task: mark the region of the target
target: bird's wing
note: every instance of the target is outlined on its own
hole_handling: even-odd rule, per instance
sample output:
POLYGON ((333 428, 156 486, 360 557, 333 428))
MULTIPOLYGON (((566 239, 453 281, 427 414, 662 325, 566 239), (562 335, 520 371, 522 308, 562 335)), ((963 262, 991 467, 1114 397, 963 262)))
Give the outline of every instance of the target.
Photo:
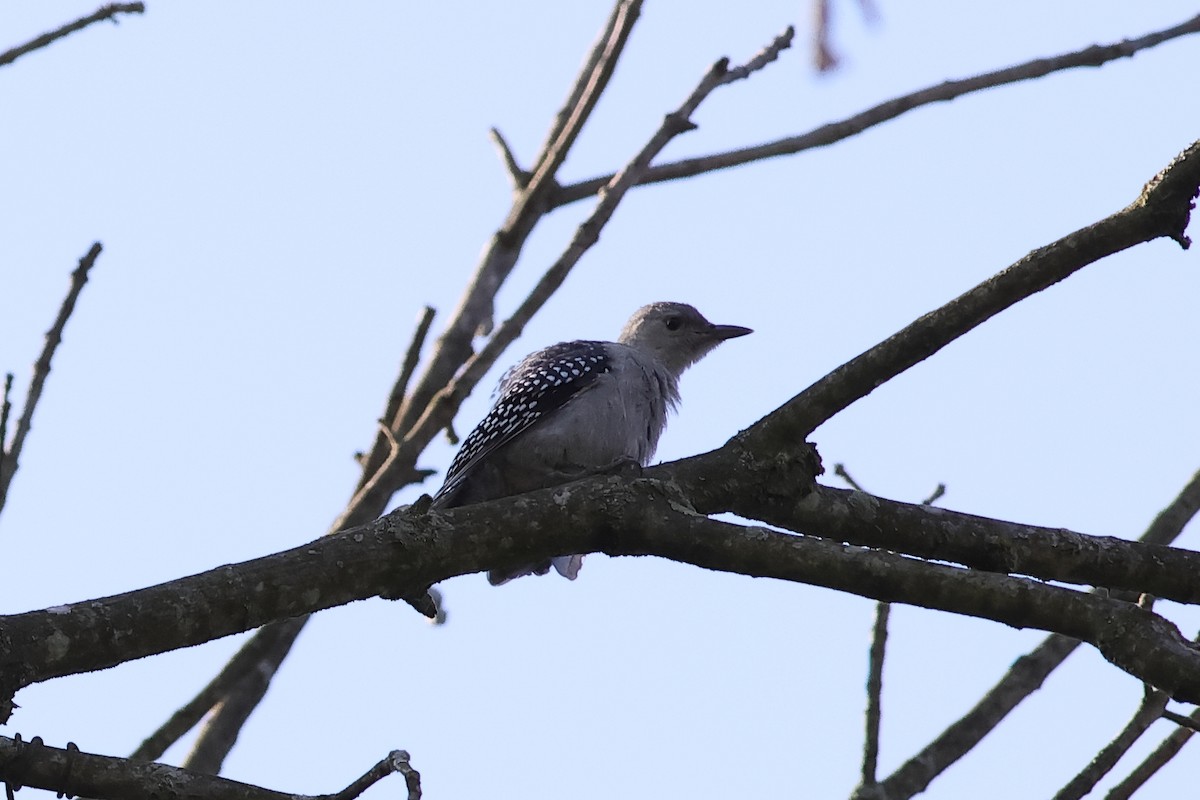
POLYGON ((494 406, 467 437, 448 469, 444 484, 434 498, 435 502, 450 495, 466 480, 474 466, 512 440, 543 417, 555 411, 591 387, 599 376, 612 370, 606 343, 593 341, 574 341, 557 344, 531 354, 508 371, 501 380, 494 406))

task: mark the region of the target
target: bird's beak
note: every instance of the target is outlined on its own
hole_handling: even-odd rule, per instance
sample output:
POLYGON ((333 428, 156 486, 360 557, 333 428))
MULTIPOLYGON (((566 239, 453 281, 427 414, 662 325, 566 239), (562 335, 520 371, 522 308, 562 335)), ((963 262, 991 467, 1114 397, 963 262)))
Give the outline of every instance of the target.
POLYGON ((722 341, 747 335, 753 332, 752 329, 740 326, 732 325, 711 325, 710 334, 718 340, 722 341))

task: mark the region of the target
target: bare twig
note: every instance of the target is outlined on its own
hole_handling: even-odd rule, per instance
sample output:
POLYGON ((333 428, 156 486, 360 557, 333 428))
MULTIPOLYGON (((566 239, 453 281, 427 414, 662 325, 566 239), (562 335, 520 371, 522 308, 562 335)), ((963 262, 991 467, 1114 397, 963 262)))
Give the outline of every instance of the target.
POLYGON ((498 128, 492 127, 489 131, 489 137, 496 147, 505 166, 506 171, 514 190, 523 190, 528 184, 532 175, 520 167, 513 152, 508 143, 498 128))
POLYGON ((63 749, 46 746, 38 736, 27 742, 17 735, 12 738, 0 737, 0 778, 12 791, 24 785, 57 792, 59 796, 80 796, 109 800, 124 800, 131 797, 202 797, 208 800, 353 800, 369 787, 388 775, 399 772, 405 776, 409 800, 420 800, 419 774, 411 767, 407 751, 394 751, 364 775, 339 792, 325 795, 304 795, 285 793, 167 765, 84 753, 71 742, 63 749))
POLYGON ((330 796, 328 800, 353 800, 358 797, 366 790, 385 777, 398 772, 405 776, 408 792, 408 800, 421 800, 420 774, 411 766, 409 752, 402 750, 397 750, 390 753, 370 770, 342 791, 330 796))
MULTIPOLYGON (((879 602, 876 606, 876 614, 872 632, 872 641, 868 656, 867 701, 865 713, 865 733, 860 784, 853 795, 856 800, 865 800, 877 796, 874 790, 878 786, 877 767, 880 742, 880 729, 882 706, 883 665, 885 659, 891 603, 879 602)), ((843 479, 857 491, 864 492, 862 488, 849 474, 842 463, 837 463, 834 468, 834 473, 843 479)), ((938 484, 935 490, 921 505, 929 506, 944 494, 944 484, 938 484)))
MULTIPOLYGON (((424 306, 420 315, 408 348, 402 361, 399 375, 390 390, 383 415, 380 420, 380 427, 372 447, 371 453, 384 452, 390 456, 396 449, 396 435, 393 426, 406 395, 411 378, 419 363, 420 355, 436 312, 431 306, 424 306)), ((362 463, 365 467, 368 459, 364 456, 362 463)))
POLYGON ((1190 730, 1194 732, 1200 732, 1200 721, 1191 717, 1182 715, 1164 708, 1162 712, 1162 717, 1174 723, 1179 726, 1190 730))
POLYGON ((567 156, 607 86, 641 9, 642 0, 623 0, 615 4, 604 29, 589 54, 567 99, 556 116, 555 121, 534 161, 529 182, 531 185, 548 186, 567 156))
POLYGON ((56 41, 97 22, 112 19, 114 23, 118 22, 116 15, 124 13, 142 13, 146 10, 143 2, 134 2, 132 3, 115 3, 106 5, 89 15, 76 20, 55 30, 41 35, 24 44, 13 48, 0 54, 0 66, 8 65, 20 57, 49 45, 56 41))
MULTIPOLYGON (((640 181, 641 185, 677 180, 770 158, 789 155, 829 145, 856 135, 915 109, 999 86, 1036 79, 1058 72, 1083 67, 1097 67, 1114 60, 1125 58, 1168 41, 1200 32, 1200 15, 1178 25, 1134 39, 1103 45, 1094 45, 1078 51, 1032 61, 964 79, 952 80, 892 99, 845 119, 830 123, 805 133, 746 148, 661 164, 651 168, 640 181)), ((555 197, 555 205, 565 205, 595 194, 612 176, 600 176, 562 187, 555 197)))
POLYGON ((838 59, 832 49, 831 40, 831 23, 832 15, 831 0, 814 0, 814 36, 813 47, 814 65, 819 72, 829 72, 838 66, 838 59))
POLYGON ((389 399, 383 418, 386 423, 394 419, 402 404, 410 381, 419 362, 420 352, 428 335, 436 311, 430 306, 425 306, 405 356, 400 373, 389 399))
POLYGON ((1153 691, 1146 696, 1132 718, 1111 742, 1101 749, 1089 764, 1055 795, 1054 800, 1079 800, 1091 792, 1097 783, 1115 766, 1117 762, 1152 724, 1162 716, 1169 698, 1164 692, 1153 691))
POLYGON ((1127 800, 1152 777, 1160 769, 1172 760, 1192 737, 1195 725, 1200 722, 1200 708, 1187 717, 1193 726, 1176 728, 1124 779, 1111 789, 1106 800, 1127 800))
POLYGON ((834 465, 833 474, 843 479, 853 490, 863 492, 865 491, 848 472, 843 463, 838 463, 834 465))
POLYGON ((922 505, 931 506, 944 496, 946 492, 946 487, 944 483, 939 483, 928 497, 922 501, 922 505))
POLYGON ((866 729, 861 778, 861 783, 865 788, 877 784, 877 767, 879 748, 883 664, 885 655, 891 603, 879 602, 876 606, 876 613, 869 656, 867 687, 866 729))
MULTIPOLYGON (((4 507, 11 482, 19 466, 19 459, 27 436, 31 429, 34 412, 41 397, 55 351, 61 342, 64 328, 74 309, 89 273, 102 249, 102 245, 97 241, 80 260, 77 268, 72 272, 70 285, 54 322, 45 335, 45 345, 33 368, 33 373, 22 411, 0 466, 0 510, 4 507)), ((5 444, 0 440, 0 449, 5 444)))
POLYGON ((4 463, 7 453, 6 449, 8 437, 7 433, 8 427, 8 421, 12 410, 11 397, 14 375, 10 372, 5 375, 2 399, 0 399, 0 476, 4 470, 4 463))

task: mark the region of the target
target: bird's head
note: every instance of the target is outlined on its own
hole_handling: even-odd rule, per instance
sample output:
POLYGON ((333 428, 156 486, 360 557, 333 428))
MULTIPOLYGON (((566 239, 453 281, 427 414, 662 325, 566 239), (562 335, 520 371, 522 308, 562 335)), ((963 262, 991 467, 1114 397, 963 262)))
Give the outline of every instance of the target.
POLYGON ((667 369, 678 375, 725 340, 750 334, 752 330, 741 326, 713 324, 691 305, 673 302, 657 302, 639 308, 626 324, 619 338, 619 342, 651 354, 667 369))

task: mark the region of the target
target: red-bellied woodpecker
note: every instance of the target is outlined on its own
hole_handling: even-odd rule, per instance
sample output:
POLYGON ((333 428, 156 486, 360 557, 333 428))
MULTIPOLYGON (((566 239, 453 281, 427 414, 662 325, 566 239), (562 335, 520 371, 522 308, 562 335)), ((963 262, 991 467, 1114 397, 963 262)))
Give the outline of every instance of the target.
MULTIPOLYGON (((654 454, 668 415, 679 402, 678 381, 682 372, 722 342, 751 333, 749 328, 709 323, 692 305, 661 301, 639 308, 625 325, 617 342, 575 341, 556 344, 528 355, 502 377, 495 405, 463 442, 432 505, 437 510, 488 501, 565 483, 633 461, 645 466, 654 454)), ((552 564, 566 578, 575 579, 583 556, 567 556, 503 573, 489 572, 489 581, 496 585, 523 574, 544 574, 552 564)))

